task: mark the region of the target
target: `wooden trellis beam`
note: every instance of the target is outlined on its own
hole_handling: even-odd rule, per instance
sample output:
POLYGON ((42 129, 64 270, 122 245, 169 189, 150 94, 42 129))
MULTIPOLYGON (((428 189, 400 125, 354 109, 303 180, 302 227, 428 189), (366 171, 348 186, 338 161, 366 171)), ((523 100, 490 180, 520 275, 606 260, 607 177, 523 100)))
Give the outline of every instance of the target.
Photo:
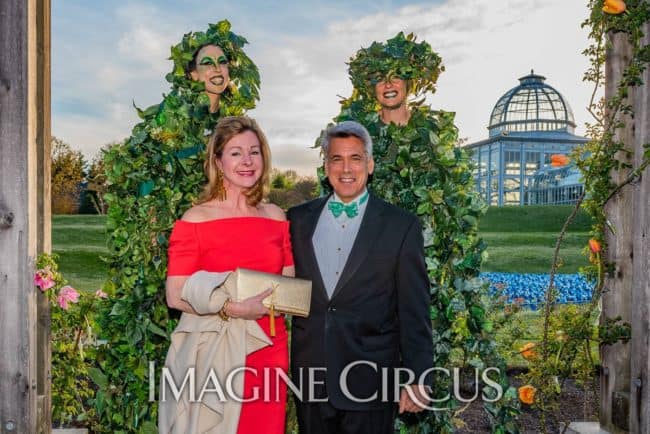
POLYGON ((0 342, 0 433, 37 433, 50 431, 49 384, 49 311, 33 284, 34 261, 38 253, 50 249, 49 147, 50 135, 50 29, 50 0, 2 0, 0 4, 0 342))

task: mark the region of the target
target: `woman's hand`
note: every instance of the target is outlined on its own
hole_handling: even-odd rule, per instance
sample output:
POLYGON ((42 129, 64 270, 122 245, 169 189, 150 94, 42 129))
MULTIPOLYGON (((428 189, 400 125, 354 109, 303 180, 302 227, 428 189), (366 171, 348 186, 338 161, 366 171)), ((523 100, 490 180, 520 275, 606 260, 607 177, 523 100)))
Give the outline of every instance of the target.
POLYGON ((269 309, 264 306, 262 302, 265 298, 271 294, 273 290, 270 288, 255 296, 250 297, 240 302, 229 302, 226 307, 225 312, 228 316, 235 318, 241 318, 251 320, 255 320, 269 314, 269 309))

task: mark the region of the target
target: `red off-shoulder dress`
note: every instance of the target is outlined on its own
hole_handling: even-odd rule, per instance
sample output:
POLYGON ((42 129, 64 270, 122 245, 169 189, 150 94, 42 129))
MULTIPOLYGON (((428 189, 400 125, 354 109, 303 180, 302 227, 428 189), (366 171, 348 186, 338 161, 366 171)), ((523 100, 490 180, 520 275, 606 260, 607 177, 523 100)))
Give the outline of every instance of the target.
MULTIPOLYGON (((277 274, 281 274, 283 267, 294 265, 289 234, 289 222, 260 217, 234 217, 195 223, 179 220, 174 225, 169 244, 168 276, 188 276, 199 270, 221 272, 233 270, 238 267, 277 274)), ((255 370, 259 375, 247 370, 244 375, 244 400, 252 400, 243 403, 238 428, 238 434, 259 434, 262 426, 264 434, 284 434, 287 385, 274 374, 275 368, 281 368, 286 374, 288 367, 288 336, 283 316, 275 319, 276 336, 270 337, 270 317, 266 316, 256 321, 273 341, 273 345, 249 354, 246 358, 246 367, 255 370), (265 386, 264 368, 270 368, 267 382, 265 386)))

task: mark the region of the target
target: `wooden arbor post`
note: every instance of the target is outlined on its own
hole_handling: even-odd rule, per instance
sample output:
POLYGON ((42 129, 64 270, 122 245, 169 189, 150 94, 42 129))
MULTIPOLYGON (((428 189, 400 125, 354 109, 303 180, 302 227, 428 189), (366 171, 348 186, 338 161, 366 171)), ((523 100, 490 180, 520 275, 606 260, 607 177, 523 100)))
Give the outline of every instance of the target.
MULTIPOLYGON (((650 432, 650 354, 649 349, 650 317, 650 170, 646 168, 639 181, 625 187, 610 201, 606 208, 608 218, 617 233, 607 232, 606 237, 608 245, 607 260, 616 264, 615 269, 606 278, 603 299, 603 319, 621 316, 624 321, 630 322, 632 329, 632 340, 627 344, 619 343, 601 348, 601 360, 603 368, 601 379, 601 406, 600 421, 602 426, 612 433, 626 432, 646 434, 650 432)), ((641 165, 644 152, 643 143, 650 143, 650 73, 647 69, 642 77, 644 85, 630 90, 628 101, 633 107, 634 115, 623 118, 626 126, 618 131, 618 137, 632 153, 628 156, 621 154, 619 158, 631 164, 633 169, 623 169, 612 173, 613 180, 618 183, 624 180, 630 172, 641 165)), ((625 34, 612 34, 606 60, 606 97, 613 96, 624 69, 631 56, 631 48, 625 34)), ((642 45, 650 45, 650 25, 646 21, 642 45)))
MULTIPOLYGON (((632 225, 633 201, 633 190, 628 186, 618 192, 607 204, 605 208, 607 218, 616 232, 607 229, 605 235, 607 244, 606 261, 617 265, 611 274, 606 273, 602 298, 601 324, 607 318, 621 317, 623 321, 629 322, 631 317, 632 269, 632 249, 633 229, 632 225)), ((602 369, 600 380, 601 384, 600 417, 602 426, 612 433, 625 432, 629 430, 630 344, 618 343, 612 345, 601 347, 600 354, 602 369)), ((618 84, 631 57, 631 49, 625 33, 608 34, 612 44, 606 51, 606 77, 605 96, 608 100, 616 95, 618 84)), ((634 121, 630 116, 623 116, 626 127, 617 130, 617 139, 623 141, 628 147, 632 140, 631 127, 634 121)), ((615 183, 621 183, 629 174, 628 168, 612 172, 612 178, 615 183)), ((623 152, 619 152, 616 157, 624 161, 627 157, 623 152)))
MULTIPOLYGON (((633 195, 634 208, 632 220, 633 234, 633 274, 631 319, 632 329, 631 351, 630 419, 630 431, 634 433, 650 433, 650 281, 650 168, 646 168, 643 173, 639 182, 633 186, 633 195)), ((643 85, 633 92, 635 120, 631 126, 633 141, 633 166, 638 167, 641 163, 644 151, 643 144, 650 144, 650 70, 646 69, 642 77, 643 85)), ((650 45, 650 22, 646 21, 643 31, 645 36, 641 43, 642 47, 650 45)))
POLYGON ((1 0, 0 5, 0 298, 0 433, 37 433, 50 432, 50 380, 49 310, 47 302, 37 291, 33 283, 34 261, 39 252, 49 252, 51 248, 50 223, 50 0, 1 0))

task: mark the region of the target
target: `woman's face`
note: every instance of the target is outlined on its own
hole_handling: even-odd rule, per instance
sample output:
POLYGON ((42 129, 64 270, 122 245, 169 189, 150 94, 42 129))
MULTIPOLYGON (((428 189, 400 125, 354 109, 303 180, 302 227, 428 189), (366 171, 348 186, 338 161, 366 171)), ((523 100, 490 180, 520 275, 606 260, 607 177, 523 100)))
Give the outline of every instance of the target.
POLYGON ((231 138, 225 145, 221 157, 216 159, 216 163, 219 169, 223 172, 224 185, 227 189, 230 186, 242 188, 251 188, 259 180, 263 173, 264 168, 264 164, 261 145, 257 136, 253 131, 245 131, 231 138))
POLYGON ((196 59, 196 69, 190 73, 193 80, 204 82, 207 93, 220 95, 227 87, 230 79, 229 75, 228 60, 221 48, 215 45, 207 45, 199 50, 196 59))
POLYGON ((395 109, 401 106, 405 103, 407 95, 406 82, 405 80, 398 78, 393 78, 389 81, 383 80, 378 82, 375 86, 375 95, 377 100, 382 107, 382 108, 395 109))

